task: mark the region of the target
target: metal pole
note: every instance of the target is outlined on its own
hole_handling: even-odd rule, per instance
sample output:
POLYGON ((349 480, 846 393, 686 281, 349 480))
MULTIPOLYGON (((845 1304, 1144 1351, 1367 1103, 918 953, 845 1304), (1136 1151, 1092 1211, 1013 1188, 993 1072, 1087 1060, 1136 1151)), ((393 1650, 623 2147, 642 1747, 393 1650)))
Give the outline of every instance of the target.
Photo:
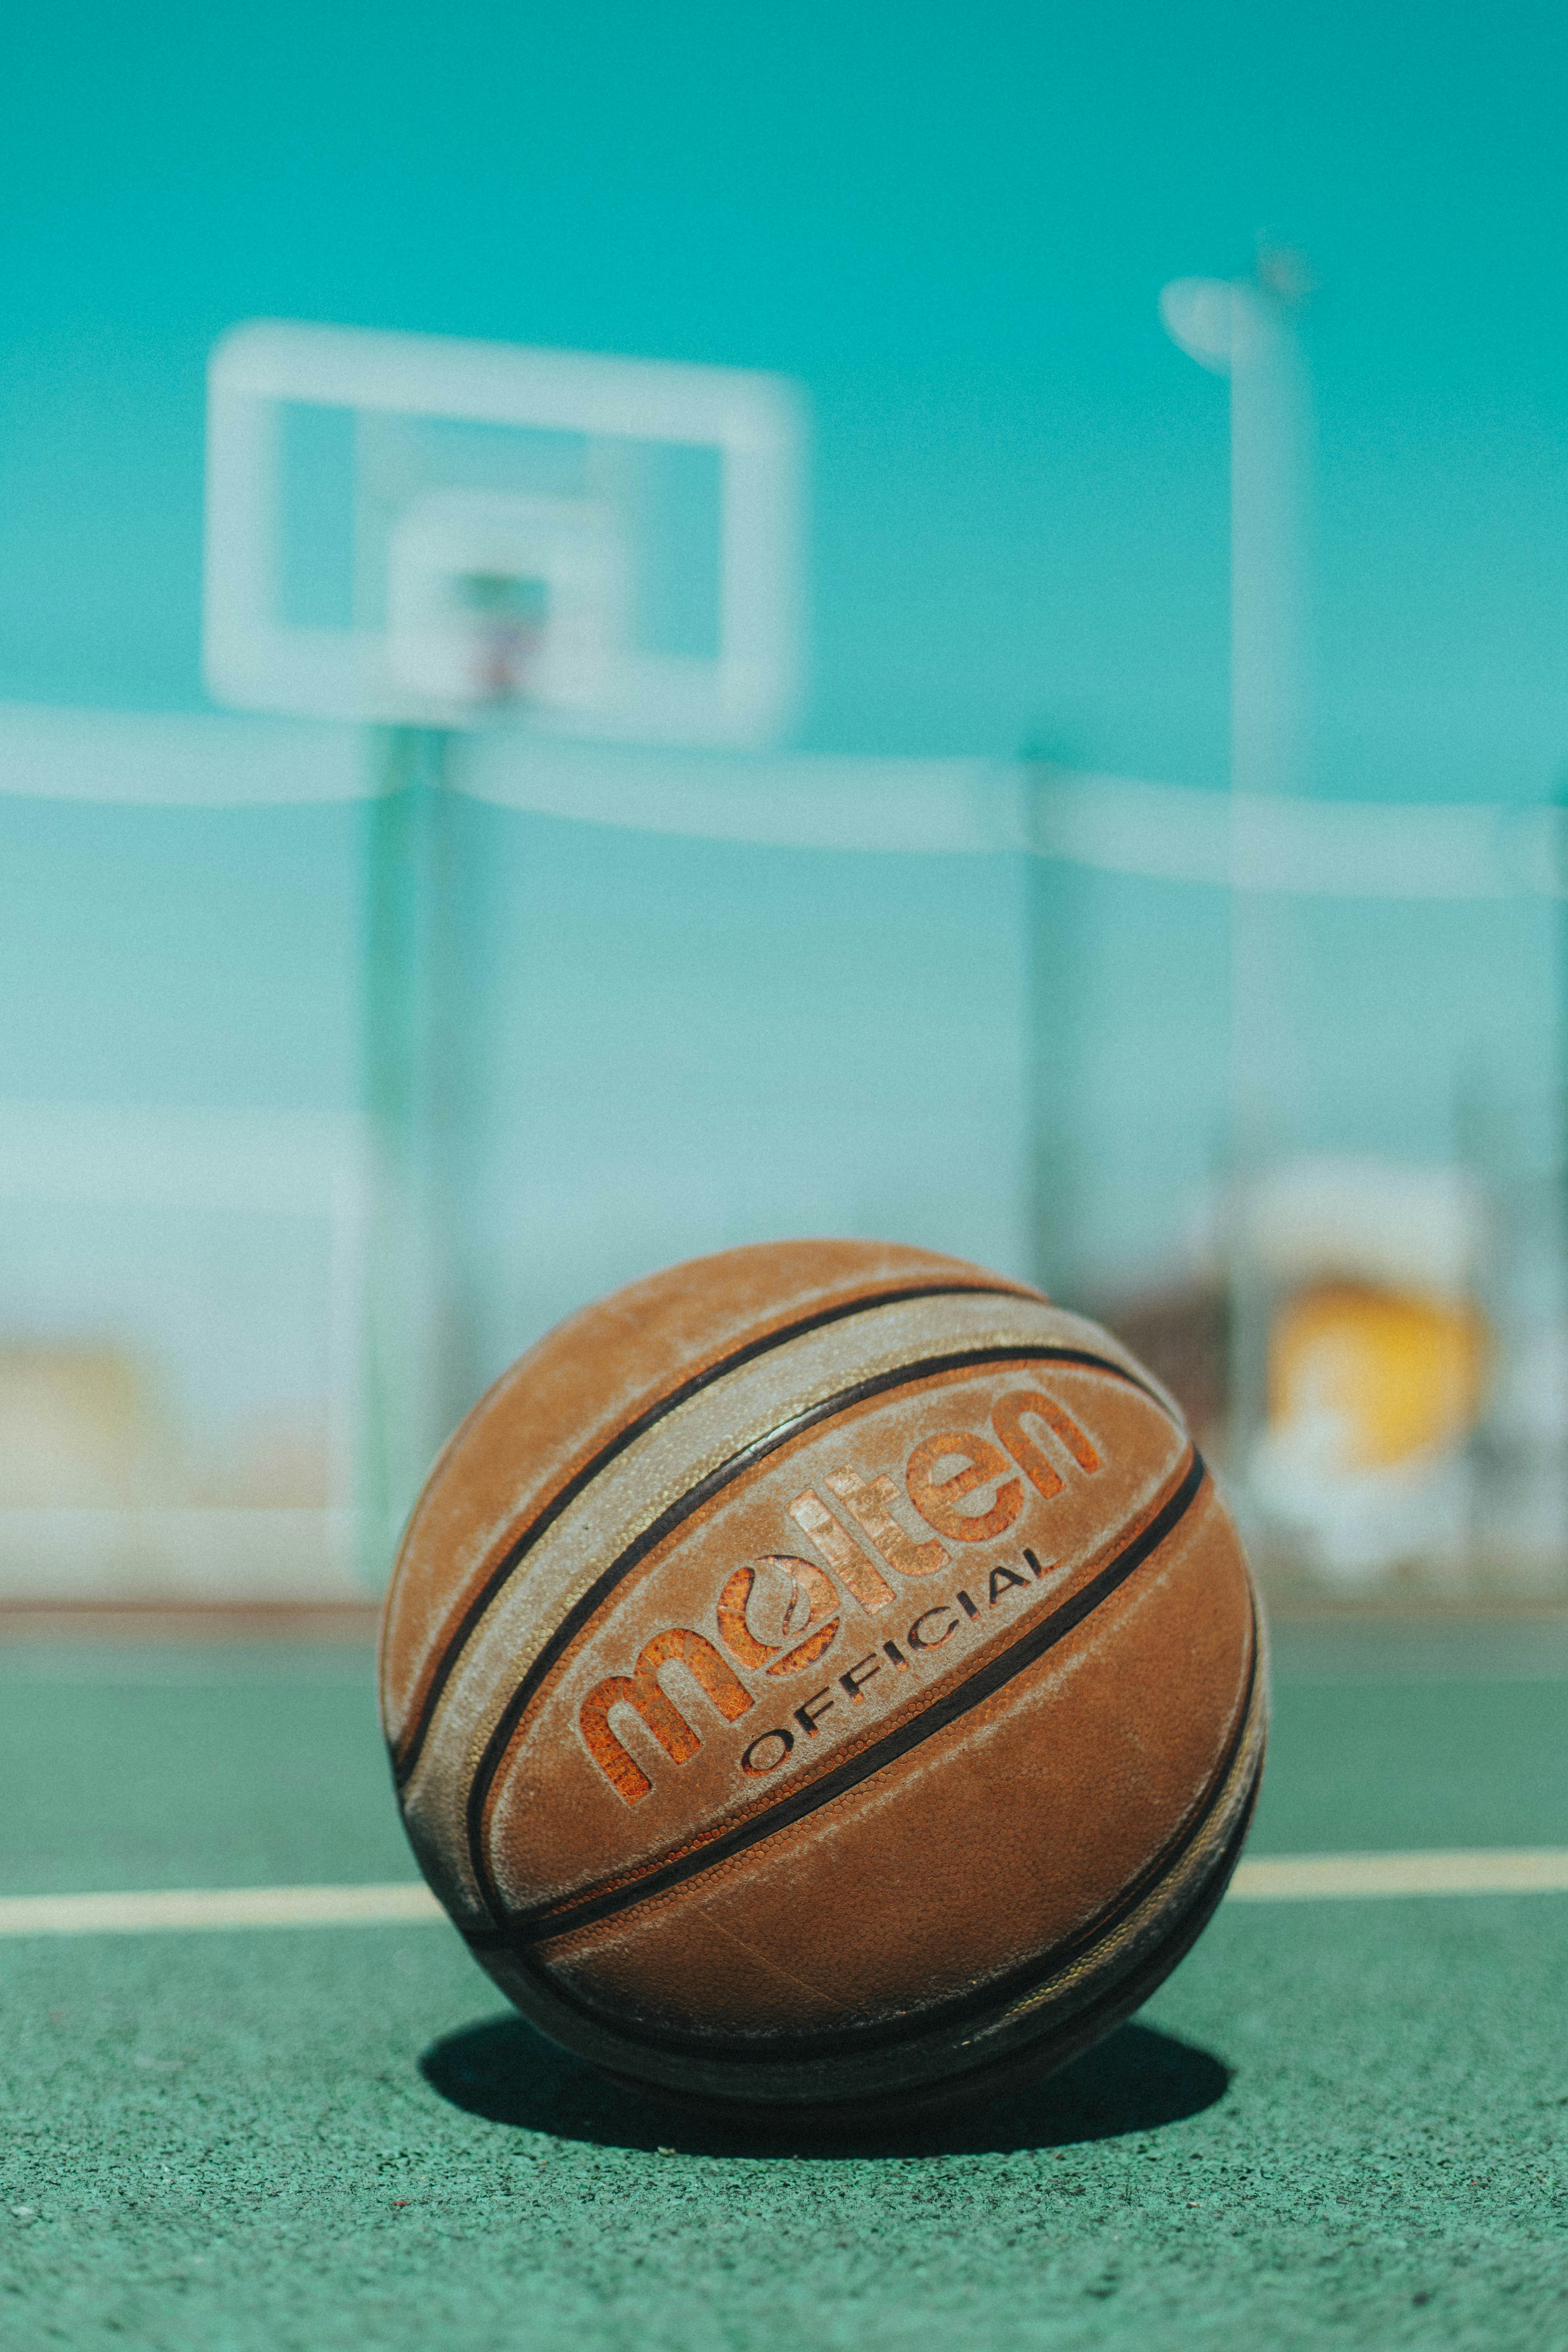
POLYGON ((363 1026, 364 1086, 373 1153, 372 1201, 367 1263, 365 1423, 359 1513, 363 1569, 373 1581, 384 1580, 417 1490, 462 1407, 462 1328, 455 1239, 454 1154, 463 1125, 460 1076, 466 1062, 456 996, 460 981, 447 735, 438 730, 404 727, 385 731, 376 744, 382 788, 368 808, 363 1026))

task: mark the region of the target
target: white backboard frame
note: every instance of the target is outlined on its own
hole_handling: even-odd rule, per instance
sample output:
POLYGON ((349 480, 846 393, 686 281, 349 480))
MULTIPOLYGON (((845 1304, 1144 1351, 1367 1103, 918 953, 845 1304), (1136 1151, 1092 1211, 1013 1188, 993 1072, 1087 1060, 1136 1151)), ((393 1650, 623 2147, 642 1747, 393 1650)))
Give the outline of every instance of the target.
POLYGON ((550 734, 667 745, 757 746, 777 741, 792 719, 799 687, 801 489, 805 438, 802 404, 785 381, 749 372, 615 358, 455 339, 276 321, 251 321, 227 332, 209 361, 204 635, 204 670, 214 698, 231 706, 316 719, 459 727, 496 724, 497 713, 398 682, 384 633, 293 625, 279 613, 280 410, 289 403, 580 435, 602 444, 663 442, 714 449, 721 459, 717 657, 621 651, 605 667, 600 691, 582 708, 506 714, 506 721, 550 734))

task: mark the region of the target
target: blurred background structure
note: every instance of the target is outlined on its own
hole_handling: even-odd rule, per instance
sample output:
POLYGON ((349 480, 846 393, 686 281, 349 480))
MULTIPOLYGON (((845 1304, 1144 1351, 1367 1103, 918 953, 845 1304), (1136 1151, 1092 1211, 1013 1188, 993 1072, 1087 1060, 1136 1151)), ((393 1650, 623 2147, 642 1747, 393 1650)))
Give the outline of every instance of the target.
POLYGON ((1568 1599, 1568 1411, 1559 782, 1568 744, 1568 358, 1548 229, 1560 148, 1538 50, 1564 37, 1520 10, 1442 49, 1393 16, 1264 45, 1241 10, 1128 11, 1068 26, 937 9, 764 23, 591 7, 564 19, 479 13, 453 38, 409 10, 365 47, 297 11, 266 28, 226 7, 158 45, 105 16, 92 42, 27 29, 38 102, 1 165, 23 234, 0 320, 0 830, 6 874, 0 1133, 0 1600, 342 1601, 374 1588, 436 1445, 485 1383, 548 1324, 598 1291, 675 1258, 789 1232, 884 1233, 1023 1273, 1117 1327, 1175 1387, 1234 1491, 1279 1605, 1568 1599))

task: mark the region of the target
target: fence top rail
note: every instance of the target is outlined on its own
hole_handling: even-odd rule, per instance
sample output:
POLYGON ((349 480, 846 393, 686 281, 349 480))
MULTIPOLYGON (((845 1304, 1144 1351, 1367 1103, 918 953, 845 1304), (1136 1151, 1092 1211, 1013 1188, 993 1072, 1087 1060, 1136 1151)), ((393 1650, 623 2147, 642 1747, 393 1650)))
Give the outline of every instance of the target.
MULTIPOLYGON (((510 729, 451 738, 442 772, 459 794, 519 812, 647 833, 791 849, 930 856, 1024 854, 1129 878, 1287 895, 1361 899, 1481 901, 1568 894, 1564 812, 1555 803, 1375 803, 1242 795, 1016 761, 794 753, 764 755, 631 751, 552 743, 510 729)), ((14 796, 151 808, 276 807, 373 799, 386 789, 385 736, 346 725, 223 715, 125 712, 0 704, 0 793, 14 796)))

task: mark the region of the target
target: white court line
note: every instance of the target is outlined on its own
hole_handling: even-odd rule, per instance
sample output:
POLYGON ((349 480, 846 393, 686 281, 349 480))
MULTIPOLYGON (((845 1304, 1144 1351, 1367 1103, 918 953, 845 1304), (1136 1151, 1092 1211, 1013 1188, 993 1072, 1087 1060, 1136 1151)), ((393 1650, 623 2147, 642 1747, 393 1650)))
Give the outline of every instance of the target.
POLYGON ((0 1898, 0 1937, 245 1928, 401 1924, 438 1920, 444 1916, 435 1897, 421 1882, 196 1890, 161 1890, 0 1898))
POLYGON ((1256 1902, 1422 1895, 1568 1892, 1568 1849, 1470 1849, 1264 1857, 1242 1861, 1228 1891, 1230 1899, 1256 1902))
MULTIPOLYGON (((422 1883, 396 1882, 384 1884, 33 1895, 0 1898, 0 1937, 430 1923, 445 1915, 422 1883)), ((1228 1900, 1252 1902, 1568 1891, 1568 1849, 1480 1850, 1258 1857, 1241 1862, 1228 1890, 1228 1900)))

